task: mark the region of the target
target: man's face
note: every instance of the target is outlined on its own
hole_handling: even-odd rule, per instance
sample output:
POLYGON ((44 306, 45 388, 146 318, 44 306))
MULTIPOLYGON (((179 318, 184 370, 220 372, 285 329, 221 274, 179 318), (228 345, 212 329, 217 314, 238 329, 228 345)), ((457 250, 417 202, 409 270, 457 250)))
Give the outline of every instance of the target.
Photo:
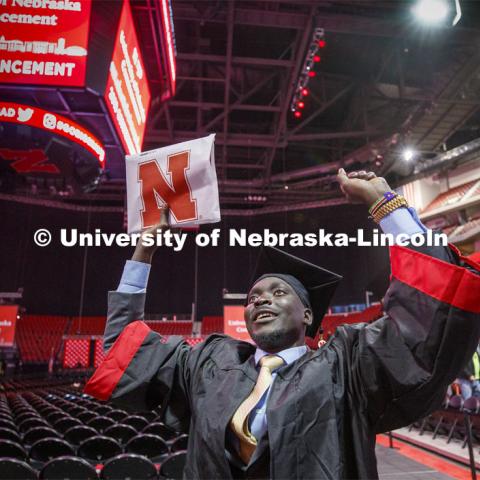
POLYGON ((312 312, 304 306, 296 293, 290 285, 278 277, 266 277, 255 284, 249 292, 245 312, 245 318, 247 329, 251 337, 260 348, 270 353, 275 353, 284 349, 304 344, 306 326, 312 323, 312 312))

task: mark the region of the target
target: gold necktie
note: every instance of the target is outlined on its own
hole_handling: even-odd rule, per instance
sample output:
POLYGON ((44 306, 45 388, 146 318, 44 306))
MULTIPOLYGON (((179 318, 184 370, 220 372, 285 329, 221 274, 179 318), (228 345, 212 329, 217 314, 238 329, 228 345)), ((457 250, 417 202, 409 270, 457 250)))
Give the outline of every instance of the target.
POLYGON ((243 402, 233 416, 230 425, 233 431, 239 439, 240 445, 239 456, 247 465, 257 445, 257 440, 250 432, 248 426, 248 417, 250 413, 260 400, 271 385, 272 381, 272 371, 284 364, 283 358, 275 355, 266 355, 260 359, 260 371, 255 385, 251 393, 243 402))

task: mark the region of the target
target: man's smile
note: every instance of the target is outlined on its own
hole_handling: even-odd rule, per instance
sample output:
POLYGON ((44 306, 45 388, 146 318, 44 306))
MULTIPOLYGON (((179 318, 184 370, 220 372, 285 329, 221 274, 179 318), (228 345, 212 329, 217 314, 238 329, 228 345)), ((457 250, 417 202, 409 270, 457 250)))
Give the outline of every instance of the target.
POLYGON ((263 309, 259 311, 254 315, 253 322, 257 324, 260 323, 266 323, 271 321, 276 318, 278 314, 270 310, 263 309))

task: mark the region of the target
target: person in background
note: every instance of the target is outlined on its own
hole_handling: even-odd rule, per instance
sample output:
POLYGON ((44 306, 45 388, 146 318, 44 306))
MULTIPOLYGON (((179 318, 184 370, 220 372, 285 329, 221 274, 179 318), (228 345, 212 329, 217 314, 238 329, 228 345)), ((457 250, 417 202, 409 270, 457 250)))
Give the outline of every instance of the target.
POLYGON ((471 397, 471 396, 480 397, 480 344, 471 359, 465 367, 462 372, 458 379, 458 382, 460 386, 461 394, 464 399, 465 400, 471 397))

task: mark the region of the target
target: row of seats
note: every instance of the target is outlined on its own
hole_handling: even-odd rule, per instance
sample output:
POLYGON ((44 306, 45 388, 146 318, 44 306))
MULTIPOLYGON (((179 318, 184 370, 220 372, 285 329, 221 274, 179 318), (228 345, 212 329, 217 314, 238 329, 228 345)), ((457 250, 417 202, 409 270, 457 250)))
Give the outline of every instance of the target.
MULTIPOLYGON (((102 336, 105 326, 105 317, 101 316, 95 317, 62 317, 27 315, 18 320, 17 341, 21 353, 21 357, 24 362, 37 361, 47 362, 52 355, 56 355, 61 347, 63 335, 80 335, 102 336)), ((208 316, 203 318, 202 327, 202 337, 192 337, 192 323, 180 321, 174 322, 152 321, 147 323, 151 329, 167 337, 173 335, 182 335, 190 345, 195 345, 201 342, 209 334, 223 332, 223 317, 216 317, 208 316)), ((323 323, 326 338, 333 333, 339 324, 347 323, 370 322, 381 315, 381 306, 377 304, 361 312, 354 312, 342 314, 333 314, 325 316, 323 323)), ((75 358, 68 364, 73 366, 84 365, 84 361, 77 362, 75 358)), ((88 356, 88 346, 84 350, 84 356, 88 356)), ((82 340, 88 345, 88 339, 82 340)), ((316 347, 318 339, 313 342, 316 347)))
POLYGON ((193 322, 179 321, 175 322, 171 321, 150 321, 146 323, 149 327, 149 328, 158 333, 165 336, 176 335, 191 336, 192 332, 193 322))
POLYGON ((103 335, 105 329, 106 317, 104 316, 88 316, 80 317, 72 317, 65 335, 103 335))
MULTIPOLYGON (((52 477, 50 472, 47 477, 46 470, 51 471, 76 464, 88 464, 100 469, 103 464, 108 467, 102 478, 115 478, 105 475, 115 466, 142 461, 145 469, 148 464, 159 464, 165 469, 164 465, 177 465, 182 457, 178 454, 187 449, 188 437, 177 433, 160 422, 156 411, 143 412, 132 414, 102 403, 71 388, 59 387, 53 389, 19 393, 9 393, 0 397, 0 456, 10 458, 8 466, 0 467, 0 478, 10 478, 4 476, 3 471, 20 470, 25 462, 42 478, 79 478, 81 477, 52 477)), ((143 478, 156 478, 157 473, 150 469, 153 476, 143 478)), ((86 476, 81 478, 94 478, 86 476)))
POLYGON ((470 427, 472 440, 480 442, 480 399, 476 397, 471 397, 465 400, 461 395, 453 395, 450 397, 446 397, 443 408, 416 422, 409 427, 409 430, 416 428, 421 436, 426 432, 432 432, 432 438, 443 437, 446 439, 446 443, 450 443, 454 438, 459 439, 462 443, 463 449, 467 445, 469 434, 468 430, 470 427))
POLYGON ((66 479, 85 480, 135 480, 178 480, 182 478, 187 453, 183 451, 172 454, 160 465, 156 465, 144 456, 132 454, 123 454, 112 458, 96 468, 87 461, 81 458, 72 456, 66 456, 55 458, 46 463, 39 471, 24 461, 13 458, 0 457, 0 480, 62 480, 66 479))
POLYGON ((60 349, 63 335, 67 326, 68 317, 62 316, 54 316, 24 315, 18 320, 16 328, 16 343, 19 348, 23 362, 37 362, 46 361, 60 349))
POLYGON ((58 371, 53 375, 46 378, 44 373, 42 371, 41 375, 33 374, 26 376, 21 376, 3 379, 0 384, 0 392, 17 392, 28 391, 36 389, 43 389, 75 384, 80 385, 80 383, 84 382, 88 376, 88 372, 82 371, 58 371))
POLYGON ((440 194, 422 210, 422 213, 435 210, 444 207, 448 205, 452 205, 462 200, 467 193, 469 196, 476 195, 480 193, 480 180, 475 180, 470 182, 469 182, 450 189, 446 192, 440 194))

